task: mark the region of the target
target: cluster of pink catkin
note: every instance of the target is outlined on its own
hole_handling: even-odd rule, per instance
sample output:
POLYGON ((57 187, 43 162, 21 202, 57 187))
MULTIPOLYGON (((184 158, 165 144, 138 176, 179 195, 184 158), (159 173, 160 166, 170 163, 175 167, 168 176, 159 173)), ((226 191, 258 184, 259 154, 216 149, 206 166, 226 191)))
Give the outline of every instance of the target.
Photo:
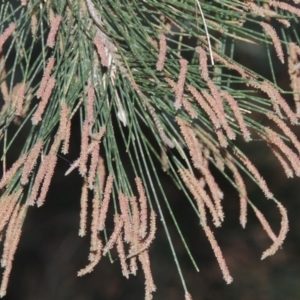
MULTIPOLYGON (((118 191, 119 207, 121 214, 115 213, 114 218, 114 229, 105 245, 100 236, 101 231, 105 230, 105 225, 109 208, 110 199, 112 194, 114 178, 112 174, 109 174, 103 191, 94 190, 94 194, 92 202, 91 241, 89 259, 90 263, 78 272, 78 276, 82 276, 92 271, 99 262, 102 256, 104 256, 116 246, 117 251, 119 258, 123 275, 128 278, 130 274, 136 275, 138 268, 137 259, 139 260, 143 270, 145 278, 145 299, 148 300, 152 299, 152 294, 156 289, 151 272, 149 254, 149 248, 155 236, 156 228, 156 217, 155 213, 152 209, 149 216, 146 194, 141 180, 138 176, 135 180, 139 196, 138 199, 134 196, 126 196, 123 192, 118 191), (126 255, 126 248, 128 253, 126 255)), ((80 223, 79 236, 85 236, 87 232, 88 202, 88 185, 85 180, 82 187, 80 223)), ((99 169, 99 173, 104 171, 99 169)))

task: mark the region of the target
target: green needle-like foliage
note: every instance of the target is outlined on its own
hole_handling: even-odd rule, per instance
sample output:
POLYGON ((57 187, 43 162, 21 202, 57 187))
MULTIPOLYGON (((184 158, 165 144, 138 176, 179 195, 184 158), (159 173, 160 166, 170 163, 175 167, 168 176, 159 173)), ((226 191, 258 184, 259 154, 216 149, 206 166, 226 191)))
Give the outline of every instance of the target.
POLYGON ((151 299, 156 287, 151 272, 149 249, 154 240, 158 220, 162 222, 183 287, 186 300, 191 298, 169 232, 169 226, 175 226, 194 266, 198 270, 192 254, 192 245, 187 244, 174 215, 157 170, 158 162, 171 177, 177 187, 185 193, 188 205, 192 206, 211 245, 226 282, 231 283, 232 277, 210 227, 220 227, 224 219, 223 201, 224 195, 212 171, 216 169, 233 185, 240 197, 240 223, 245 228, 247 221, 247 209, 252 209, 273 243, 263 254, 262 258, 273 255, 283 243, 288 229, 287 210, 273 195, 261 174, 243 151, 254 138, 265 142, 283 167, 287 177, 300 176, 300 143, 290 128, 290 124, 297 125, 300 117, 300 78, 299 1, 205 1, 193 0, 171 1, 33 0, 3 1, 0 5, 0 85, 1 89, 0 124, 1 159, 3 172, 0 182, 0 227, 4 240, 1 264, 4 270, 0 292, 1 298, 5 295, 14 256, 19 240, 23 221, 30 206, 44 204, 57 161, 60 157, 68 159, 70 135, 78 134, 70 130, 76 119, 81 125, 81 143, 78 147, 80 155, 65 173, 78 172, 83 178, 82 188, 79 236, 91 236, 89 264, 78 272, 78 277, 91 272, 101 259, 116 246, 123 275, 127 277, 141 267, 145 276, 145 299, 151 299), (250 177, 262 191, 261 196, 275 201, 282 218, 280 233, 274 233, 265 217, 248 197, 244 180, 250 177), (259 48, 266 54, 268 71, 271 75, 268 79, 234 60, 238 44, 259 48), (282 64, 290 75, 291 91, 285 91, 277 84, 275 67, 282 64), (23 142, 25 134, 27 138, 18 153, 19 157, 12 165, 6 160, 10 152, 23 142), (105 227, 107 216, 113 210, 114 228, 113 233, 107 233, 105 227), (162 207, 167 207, 174 225, 166 223, 162 207), (285 101, 289 93, 294 99, 294 105, 285 101), (124 156, 131 167, 124 167, 124 156))

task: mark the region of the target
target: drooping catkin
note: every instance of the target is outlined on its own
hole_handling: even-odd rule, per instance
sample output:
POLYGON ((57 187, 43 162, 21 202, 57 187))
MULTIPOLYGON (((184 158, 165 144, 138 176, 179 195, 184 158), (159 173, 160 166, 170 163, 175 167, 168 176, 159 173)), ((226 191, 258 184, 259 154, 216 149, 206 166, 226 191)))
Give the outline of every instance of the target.
MULTIPOLYGON (((105 134, 106 130, 105 126, 102 126, 98 132, 94 134, 88 131, 88 126, 86 126, 87 128, 84 129, 88 132, 86 132, 85 133, 85 139, 87 139, 83 141, 83 139, 81 142, 86 144, 86 140, 87 142, 88 143, 88 139, 89 135, 93 141, 90 144, 89 143, 86 152, 86 146, 82 148, 83 150, 83 156, 86 157, 86 161, 87 159, 89 154, 91 154, 94 150, 99 145, 100 141, 104 134, 105 134)), ((75 169, 81 166, 79 165, 82 164, 81 157, 78 158, 78 159, 73 162, 69 168, 65 173, 65 177, 66 176, 72 172, 75 169)), ((85 167, 87 171, 87 168, 85 164, 83 167, 84 168, 85 167)))
POLYGON ((17 204, 12 201, 12 196, 14 195, 9 194, 7 195, 5 195, 0 198, 1 199, 0 204, 0 232, 1 236, 0 241, 2 241, 3 235, 3 230, 9 220, 11 214, 13 210, 15 204, 17 204))
POLYGON ((51 153, 50 151, 48 163, 46 171, 40 193, 39 197, 36 202, 38 207, 39 207, 44 204, 45 199, 48 192, 51 181, 54 174, 55 169, 57 162, 57 157, 55 153, 51 153))
POLYGON ((55 59, 53 56, 49 58, 47 65, 44 71, 44 72, 39 88, 36 93, 37 98, 40 98, 44 92, 49 80, 52 70, 54 66, 55 60, 55 59))
POLYGON ((200 130, 197 130, 197 136, 199 137, 200 143, 206 146, 214 155, 219 156, 219 159, 223 160, 222 159, 222 154, 220 151, 220 145, 216 140, 212 140, 212 138, 208 132, 200 130))
POLYGON ((216 130, 216 134, 220 145, 221 147, 226 148, 228 146, 228 142, 225 135, 224 135, 222 130, 221 129, 217 129, 219 130, 216 130))
POLYGON ((172 90, 175 94, 176 89, 176 85, 175 81, 168 77, 165 77, 165 80, 169 85, 172 89, 172 90))
POLYGON ((182 103, 182 99, 184 91, 185 80, 187 72, 188 62, 187 60, 181 58, 179 61, 180 63, 180 71, 176 88, 175 95, 175 101, 174 105, 175 109, 179 109, 181 107, 182 103))
POLYGON ((141 178, 137 177, 136 176, 135 180, 139 196, 140 210, 140 220, 139 235, 142 239, 143 238, 146 236, 147 232, 147 218, 148 220, 147 211, 147 199, 143 185, 141 178))
POLYGON ((245 228, 247 221, 247 208, 248 200, 246 188, 244 181, 239 171, 231 157, 227 156, 226 158, 226 162, 230 170, 232 171, 235 183, 239 193, 240 197, 240 224, 241 224, 243 228, 245 228))
POLYGON ((290 80, 290 86, 293 92, 294 103, 295 103, 296 114, 299 118, 300 114, 300 67, 299 69, 300 61, 300 47, 294 43, 289 43, 288 67, 288 69, 290 80))
POLYGON ((277 238, 270 226, 270 225, 262 213, 253 205, 251 205, 252 208, 256 216, 260 222, 263 228, 271 239, 272 239, 274 243, 277 238))
POLYGON ((155 237, 156 229, 157 231, 156 222, 156 214, 154 210, 151 210, 150 213, 150 228, 149 233, 145 240, 143 242, 140 247, 140 250, 141 252, 149 248, 151 244, 155 237))
MULTIPOLYGON (((193 119, 197 118, 198 115, 196 111, 191 104, 187 98, 183 96, 182 99, 182 104, 184 108, 190 116, 193 119)), ((165 81, 169 84, 172 89, 172 90, 175 94, 176 88, 176 82, 171 79, 167 77, 165 77, 165 81)))
POLYGON ((215 203, 215 206, 217 214, 220 220, 223 221, 224 219, 224 215, 223 208, 221 202, 221 201, 223 198, 223 193, 220 189, 209 169, 208 167, 202 166, 199 169, 202 174, 203 175, 208 186, 213 199, 215 203))
POLYGON ((20 180, 22 185, 24 185, 28 183, 30 174, 32 171, 37 162, 37 160, 42 150, 43 144, 43 140, 39 138, 32 148, 29 153, 24 164, 22 175, 20 180))
POLYGON ((136 275, 136 273, 138 269, 137 261, 137 257, 136 256, 132 256, 134 257, 130 258, 130 263, 129 268, 130 266, 130 274, 135 275, 136 275))
POLYGON ((150 246, 155 237, 156 229, 156 215, 154 211, 152 210, 151 209, 150 216, 150 228, 148 236, 140 243, 139 242, 138 248, 134 247, 131 247, 130 252, 130 253, 127 258, 131 258, 143 252, 148 249, 149 249, 150 246))
POLYGON ((15 193, 4 196, 1 197, 0 206, 0 232, 2 232, 4 228, 10 219, 11 216, 15 208, 16 204, 20 197, 23 191, 22 187, 21 189, 20 187, 15 193))
POLYGON ((185 295, 185 300, 192 300, 192 297, 190 293, 186 292, 185 295))
POLYGON ((95 35, 97 36, 93 39, 93 42, 97 50, 97 52, 100 58, 101 65, 104 67, 108 67, 108 59, 105 46, 104 45, 99 35, 95 35))
POLYGON ((225 167, 225 165, 223 159, 221 158, 220 157, 217 153, 213 152, 212 154, 213 158, 214 163, 215 161, 216 166, 219 170, 224 171, 225 167))
POLYGON ((88 205, 88 184, 86 179, 83 180, 83 181, 81 193, 80 208, 80 217, 79 236, 81 236, 82 237, 86 235, 87 227, 87 223, 88 205))
MULTIPOLYGON (((280 23, 282 24, 287 28, 289 28, 291 26, 291 22, 288 20, 284 18, 280 18, 280 15, 276 12, 270 8, 270 3, 264 3, 263 8, 265 12, 265 14, 275 19, 280 23)), ((299 0, 294 0, 294 2, 297 1, 299 0)))
POLYGON ((100 144, 98 141, 96 145, 91 153, 91 160, 90 167, 88 171, 88 179, 89 189, 94 189, 94 184, 96 177, 96 173, 99 160, 100 153, 100 144))
MULTIPOLYGON (((101 126, 98 132, 94 133, 90 132, 89 134, 92 140, 98 142, 100 142, 106 131, 106 127, 105 126, 101 126)), ((93 149, 91 149, 87 151, 90 153, 93 149)), ((89 145, 92 146, 90 145, 94 143, 93 142, 89 145)))
POLYGON ((220 128, 220 123, 215 113, 204 99, 200 93, 196 88, 191 85, 188 85, 188 89, 197 101, 200 106, 205 112, 209 117, 215 128, 215 129, 220 128))
POLYGON ((279 149, 273 145, 270 145, 270 148, 280 163, 288 179, 289 178, 293 178, 294 176, 293 170, 290 166, 286 159, 282 156, 279 149))
MULTIPOLYGON (((285 10, 300 17, 300 9, 282 1, 279 1, 269 0, 269 5, 274 7, 279 8, 283 10, 285 10)), ((295 0, 294 1, 296 4, 295 0)))
POLYGON ((95 119, 94 118, 94 108, 95 96, 95 92, 94 88, 90 83, 87 88, 87 93, 88 97, 87 98, 87 119, 90 125, 94 124, 95 119))
POLYGON ((267 127, 265 127, 266 136, 262 136, 262 137, 268 140, 269 143, 273 144, 278 147, 282 153, 284 153, 287 158, 290 162, 293 169, 294 169, 295 173, 299 178, 300 174, 300 161, 299 156, 286 145, 283 140, 279 137, 277 133, 271 129, 267 127))
POLYGON ((124 277, 129 278, 129 272, 128 265, 126 261, 126 257, 125 252, 123 241, 121 236, 120 234, 117 240, 117 250, 121 265, 122 273, 124 277))
MULTIPOLYGON (((74 161, 66 172, 65 171, 65 176, 66 176, 72 172, 72 171, 80 166, 80 158, 78 158, 78 159, 74 161)), ((98 143, 93 142, 89 144, 87 153, 90 154, 93 150, 97 144, 98 143)))
MULTIPOLYGON (((27 209, 27 204, 22 204, 24 205, 20 205, 20 209, 17 209, 18 212, 15 220, 14 221, 13 227, 11 233, 7 233, 10 237, 8 241, 7 248, 6 247, 7 253, 3 253, 3 258, 5 259, 6 257, 6 260, 2 266, 6 267, 8 265, 13 262, 13 258, 17 249, 17 246, 21 236, 21 232, 22 226, 26 213, 27 209)), ((19 206, 19 203, 16 205, 19 206)))
POLYGON ((5 239, 3 248, 3 252, 1 260, 1 267, 6 267, 9 261, 8 258, 9 253, 11 244, 14 236, 14 230, 17 222, 17 218, 20 210, 20 205, 21 204, 17 203, 11 216, 7 227, 5 239))
POLYGON ((173 148, 174 146, 174 144, 166 134, 155 112, 155 110, 151 105, 149 102, 145 102, 145 104, 154 122, 155 126, 158 131, 159 135, 162 140, 164 144, 170 148, 173 148))
POLYGON ((300 156, 300 143, 296 136, 291 130, 285 123, 284 121, 280 119, 277 115, 268 113, 266 116, 270 119, 273 120, 284 133, 291 141, 297 150, 300 156))
POLYGON ((281 96, 275 88, 268 82, 264 83, 266 82, 261 83, 255 80, 251 79, 250 79, 247 84, 247 86, 250 86, 256 89, 259 89, 266 93, 269 97, 271 101, 271 103, 273 107, 273 111, 280 116, 281 116, 280 106, 278 102, 283 100, 284 102, 284 99, 279 100, 279 101, 276 99, 277 97, 278 96, 282 98, 281 96))
POLYGON ((250 133, 245 122, 242 114, 237 102, 229 93, 225 91, 221 91, 221 95, 225 98, 234 114, 235 117, 239 125, 244 138, 247 142, 251 140, 250 133))
POLYGON ((66 129, 65 129, 63 141, 62 152, 64 154, 68 154, 69 150, 70 143, 71 131, 71 120, 68 120, 66 125, 66 129))
POLYGON ((289 42, 290 50, 294 50, 291 52, 293 52, 295 56, 296 55, 300 56, 300 46, 295 43, 291 42, 290 44, 289 42))
MULTIPOLYGON (((224 107, 222 97, 221 99, 221 95, 216 84, 209 78, 206 83, 209 88, 210 92, 210 94, 205 90, 210 96, 210 100, 211 99, 215 100, 211 103, 209 101, 209 104, 213 107, 214 104, 215 108, 219 110, 219 111, 222 115, 221 117, 226 119, 224 107)), ((202 94, 204 95, 203 92, 202 94)))
MULTIPOLYGON (((130 197, 130 203, 132 214, 132 230, 131 251, 134 253, 138 251, 138 245, 140 240, 139 236, 140 220, 140 213, 138 205, 138 202, 135 196, 131 196, 133 197, 130 197)), ((134 268, 134 261, 132 261, 134 268)))
POLYGON ((282 46, 277 34, 275 30, 271 25, 264 22, 260 22, 260 24, 264 30, 267 35, 269 35, 272 41, 277 55, 281 62, 284 63, 284 56, 282 46))
POLYGON ((93 259, 91 259, 89 264, 85 267, 79 271, 78 270, 77 276, 79 276, 79 277, 91 272, 92 272, 95 267, 99 262, 101 258, 101 253, 103 245, 101 240, 98 237, 97 239, 97 249, 94 255, 93 254, 93 259))
POLYGON ((12 93, 15 94, 16 100, 16 108, 15 115, 20 116, 22 115, 23 106, 25 98, 26 87, 26 83, 25 82, 21 82, 23 83, 16 84, 14 88, 12 93))
POLYGON ((51 94, 56 82, 56 79, 54 77, 50 76, 50 77, 45 88, 44 92, 42 94, 41 99, 42 99, 41 103, 45 102, 47 103, 51 95, 51 94))
POLYGON ((161 71, 163 70, 166 57, 167 48, 167 44, 165 35, 162 33, 160 33, 159 38, 159 49, 158 60, 156 64, 156 69, 157 71, 161 71))
MULTIPOLYGON (((184 175, 182 176, 186 176, 185 182, 189 182, 190 183, 191 191, 195 196, 193 197, 198 197, 199 195, 206 206, 207 206, 209 210, 213 220, 213 224, 217 227, 221 226, 222 221, 219 217, 215 206, 211 198, 207 193, 205 189, 205 186, 201 184, 197 178, 188 170, 184 170, 184 175)), ((205 179, 201 178, 205 184, 206 184, 205 179)))
POLYGON ((0 54, 2 51, 3 46, 6 41, 12 34, 14 32, 16 28, 16 24, 14 23, 10 23, 8 27, 5 30, 0 36, 0 54))
POLYGON ((60 117, 59 124, 59 128, 58 132, 61 137, 62 141, 63 140, 65 135, 68 119, 70 112, 70 111, 66 102, 64 100, 61 104, 60 117))
POLYGON ((150 261, 148 251, 143 251, 142 253, 138 255, 138 258, 141 263, 145 278, 145 300, 151 300, 152 298, 152 292, 156 291, 156 287, 153 280, 150 264, 150 261))
POLYGON ((2 278, 0 289, 0 298, 3 298, 6 294, 7 293, 7 289, 9 278, 12 268, 12 262, 10 262, 6 267, 3 273, 2 278))
POLYGON ((32 117, 32 123, 33 125, 37 125, 42 119, 42 116, 47 105, 53 89, 55 86, 56 80, 55 78, 51 76, 47 82, 45 89, 42 94, 41 96, 41 100, 35 112, 32 117))
POLYGON ((256 4, 252 2, 246 4, 248 5, 243 9, 248 10, 249 10, 256 15, 261 17, 264 18, 265 16, 265 11, 264 7, 260 6, 259 6, 256 4))
POLYGON ((287 212, 285 208, 281 203, 277 202, 277 205, 282 218, 281 223, 281 228, 278 236, 274 242, 271 246, 271 247, 264 251, 261 258, 262 260, 269 256, 274 255, 275 253, 280 247, 283 243, 286 237, 287 233, 289 229, 288 221, 287 212))
POLYGON ((48 155, 47 155, 43 157, 39 167, 39 169, 34 180, 33 186, 32 186, 30 195, 27 201, 28 205, 32 205, 33 206, 35 204, 38 194, 39 189, 42 182, 48 169, 50 156, 48 155))
POLYGON ((124 224, 124 241, 128 243, 129 242, 132 240, 132 234, 130 216, 129 205, 129 201, 127 196, 120 192, 118 195, 120 208, 121 210, 121 217, 123 218, 124 224))
POLYGON ((187 98, 183 97, 182 100, 182 104, 184 109, 192 119, 196 119, 198 117, 198 113, 197 112, 187 98))
POLYGON ((113 186, 113 182, 114 178, 112 174, 110 174, 107 179, 103 195, 104 195, 100 209, 99 219, 98 228, 101 232, 104 229, 105 223, 106 218, 111 195, 113 186))
POLYGON ((51 23, 50 32, 49 32, 47 40, 47 46, 51 48, 53 48, 55 44, 55 41, 56 37, 60 24, 62 20, 62 16, 58 15, 51 21, 51 23))
POLYGON ((204 80, 207 81, 209 78, 208 68, 207 65, 207 56, 203 48, 199 46, 197 46, 196 49, 196 51, 199 55, 199 63, 200 71, 204 80))
MULTIPOLYGON (((3 275, 0 290, 0 297, 3 297, 6 293, 9 278, 12 267, 12 264, 14 257, 21 235, 22 225, 25 214, 27 210, 27 205, 21 205, 20 209, 16 209, 17 213, 13 221, 12 226, 9 232, 7 228, 5 244, 7 241, 6 247, 3 252, 2 260, 1 261, 2 265, 5 269, 3 275)), ((19 206, 19 204, 16 205, 19 206)))
POLYGON ((271 150, 276 157, 280 163, 285 173, 288 178, 292 178, 294 175, 293 169, 298 171, 295 172, 297 176, 300 176, 300 166, 299 162, 297 163, 298 159, 297 155, 279 138, 275 132, 271 130, 270 132, 269 130, 270 136, 268 134, 262 135, 264 134, 259 134, 259 135, 262 139, 266 141, 271 150), (283 157, 282 153, 283 153, 285 157, 283 157), (289 160, 290 164, 288 162, 289 160), (295 164, 292 163, 295 162, 295 164))
POLYGON ((70 109, 67 104, 66 102, 62 102, 61 107, 60 117, 59 134, 60 135, 63 142, 62 150, 61 150, 63 154, 67 154, 69 149, 69 145, 71 132, 71 120, 69 119, 70 113, 70 109))
POLYGON ((3 100, 5 104, 2 108, 0 112, 1 112, 1 114, 4 109, 8 104, 10 98, 9 91, 6 79, 7 78, 7 74, 5 68, 5 60, 4 55, 1 55, 1 50, 0 53, 0 89, 2 97, 3 100))
POLYGON ((18 170, 24 163, 27 157, 27 154, 22 154, 15 162, 7 172, 6 171, 0 181, 0 189, 1 189, 6 186, 10 182, 12 178, 16 173, 18 170))
POLYGON ((256 181, 259 187, 260 187, 267 199, 269 199, 273 198, 273 195, 269 189, 266 183, 266 182, 257 169, 249 159, 244 155, 235 151, 235 156, 239 158, 242 162, 248 171, 252 174, 256 181))
POLYGON ((99 158, 96 173, 97 171, 97 178, 99 178, 99 188, 102 196, 102 194, 103 194, 105 182, 106 172, 105 162, 102 156, 99 156, 99 158))
POLYGON ((111 250, 116 242, 123 228, 124 223, 123 220, 120 215, 116 214, 115 213, 114 222, 114 230, 109 239, 107 243, 103 249, 103 256, 106 256, 107 252, 111 250))
POLYGON ((99 221, 100 205, 100 200, 99 193, 96 189, 94 192, 94 196, 92 202, 92 213, 91 232, 91 244, 90 249, 91 251, 95 251, 97 250, 98 242, 98 225, 99 221))
POLYGON ((250 3, 248 3, 247 8, 253 13, 260 17, 269 19, 271 17, 275 19, 279 22, 283 24, 286 28, 290 27, 290 22, 286 19, 280 18, 279 16, 274 10, 270 9, 270 7, 268 3, 264 3, 263 6, 259 6, 252 2, 250 3))
POLYGON ((182 135, 186 143, 187 148, 188 147, 189 151, 193 164, 195 168, 199 168, 200 166, 203 162, 203 158, 201 150, 199 141, 198 141, 194 132, 192 128, 190 128, 188 124, 179 117, 176 117, 175 120, 179 126, 182 135))
POLYGON ((283 97, 282 97, 277 89, 267 81, 263 81, 261 85, 258 85, 258 89, 259 88, 268 95, 272 102, 276 102, 273 105, 275 104, 275 110, 278 115, 279 113, 276 108, 276 105, 279 105, 283 110, 287 116, 290 120, 292 124, 297 124, 297 120, 298 120, 297 116, 290 108, 283 97))
POLYGON ((222 64, 223 64, 229 69, 234 70, 240 74, 242 78, 253 78, 254 76, 253 74, 248 72, 240 65, 233 61, 229 61, 227 57, 226 59, 219 55, 217 52, 213 51, 213 55, 214 59, 222 64))
MULTIPOLYGON (((205 226, 207 221, 205 208, 204 203, 204 201, 198 192, 196 188, 192 183, 187 173, 188 171, 183 169, 179 169, 178 171, 185 184, 185 185, 193 196, 194 200, 196 201, 200 217, 201 223, 203 223, 205 226)), ((216 221, 218 222, 218 217, 216 217, 216 221)))
POLYGON ((230 284, 233 280, 233 279, 230 274, 226 263, 221 250, 212 232, 209 227, 210 226, 203 226, 204 231, 210 243, 218 262, 221 270, 223 274, 223 277, 227 284, 230 284))
POLYGON ((33 10, 31 14, 30 24, 32 36, 34 40, 35 39, 37 35, 38 27, 38 21, 37 12, 33 10))
MULTIPOLYGON (((219 94, 216 90, 214 98, 208 91, 204 90, 203 89, 202 93, 205 98, 210 105, 212 109, 216 114, 217 117, 221 124, 221 125, 226 133, 227 137, 231 140, 234 140, 236 136, 235 134, 231 128, 228 124, 221 99, 219 94)), ((211 90, 214 90, 213 86, 215 86, 212 81, 209 80, 208 83, 212 83, 210 85, 211 90)))
POLYGON ((87 170, 88 153, 89 139, 89 124, 88 120, 85 120, 83 123, 81 133, 81 145, 79 169, 79 173, 83 176, 86 174, 87 170))

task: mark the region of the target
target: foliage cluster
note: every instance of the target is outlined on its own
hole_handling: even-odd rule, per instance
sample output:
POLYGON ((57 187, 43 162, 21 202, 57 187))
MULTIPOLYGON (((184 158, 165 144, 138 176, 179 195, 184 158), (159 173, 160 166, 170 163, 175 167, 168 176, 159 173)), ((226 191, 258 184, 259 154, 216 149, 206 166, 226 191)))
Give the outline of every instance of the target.
POLYGON ((226 282, 230 283, 232 278, 211 228, 220 226, 224 220, 224 195, 215 178, 213 170, 217 170, 233 185, 240 197, 240 224, 245 228, 247 221, 247 209, 252 209, 272 242, 262 255, 262 259, 274 254, 282 244, 288 231, 288 221, 286 209, 274 196, 259 171, 243 151, 254 138, 264 141, 281 164, 287 177, 300 176, 300 143, 290 128, 298 124, 300 115, 300 79, 299 0, 283 2, 270 0, 244 1, 155 0, 135 1, 67 0, 23 0, 16 3, 9 1, 0 4, 0 85, 2 98, 0 117, 0 136, 3 173, 0 182, 0 230, 4 237, 1 265, 4 269, 0 292, 1 297, 5 296, 14 256, 20 237, 23 223, 29 207, 44 204, 58 158, 68 158, 72 124, 78 119, 81 125, 81 142, 78 159, 71 163, 66 175, 77 169, 82 177, 82 186, 79 236, 90 235, 90 252, 87 266, 78 272, 78 277, 91 272, 101 259, 116 246, 123 275, 127 278, 141 266, 145 277, 145 299, 151 299, 156 287, 151 273, 149 249, 155 237, 157 216, 162 223, 181 279, 186 299, 191 300, 161 208, 166 206, 193 264, 198 268, 177 222, 158 175, 157 161, 171 177, 178 188, 183 190, 210 243, 226 282), (267 65, 272 77, 268 79, 236 61, 234 53, 239 42, 250 46, 259 45, 267 54, 267 65), (267 220, 247 194, 245 177, 252 179, 262 191, 262 195, 276 204, 282 219, 279 233, 274 233, 267 220), (278 63, 286 66, 290 79, 291 91, 285 91, 278 85, 274 68, 278 63), (19 153, 19 157, 12 165, 7 159, 8 155, 25 135, 26 140, 19 153), (106 232, 105 223, 113 207, 114 229, 112 233, 106 232), (130 170, 124 168, 121 157, 126 156, 130 164, 130 170), (294 103, 287 103, 287 96, 293 97, 294 103), (264 116, 263 122, 257 121, 258 116, 264 116))

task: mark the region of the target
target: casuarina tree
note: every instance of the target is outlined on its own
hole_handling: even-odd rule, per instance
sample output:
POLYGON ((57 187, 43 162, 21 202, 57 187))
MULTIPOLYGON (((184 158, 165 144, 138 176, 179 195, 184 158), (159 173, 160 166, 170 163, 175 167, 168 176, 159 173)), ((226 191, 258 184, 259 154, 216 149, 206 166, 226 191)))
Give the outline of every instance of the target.
POLYGON ((284 242, 288 231, 288 213, 283 202, 276 198, 258 168, 246 152, 255 140, 264 143, 280 165, 288 178, 300 176, 300 143, 290 127, 299 124, 300 112, 300 75, 299 0, 280 1, 266 0, 201 1, 197 0, 167 1, 41 0, 1 1, 0 8, 0 86, 1 90, 0 133, 2 174, 0 181, 0 226, 3 249, 1 264, 3 271, 0 293, 1 298, 6 295, 14 258, 28 211, 45 204, 57 162, 63 158, 70 165, 65 169, 66 181, 70 172, 77 172, 82 179, 79 219, 79 237, 89 236, 90 252, 85 266, 78 270, 78 277, 89 273, 110 254, 120 263, 120 271, 128 279, 142 269, 145 282, 145 299, 154 299, 157 285, 151 271, 151 245, 155 243, 156 227, 163 228, 183 287, 182 298, 192 299, 189 289, 189 282, 184 279, 169 228, 176 229, 191 260, 197 271, 198 267, 192 255, 194 246, 186 242, 161 179, 160 168, 173 179, 174 187, 184 192, 187 206, 191 206, 194 213, 189 217, 199 220, 199 231, 203 229, 226 283, 231 283, 233 279, 214 233, 227 218, 238 218, 242 227, 246 226, 248 209, 253 211, 271 242, 262 254, 262 259, 275 254, 284 242), (239 196, 240 216, 225 215, 226 195, 217 181, 223 176, 233 186, 239 196), (269 199, 269 205, 276 207, 281 218, 280 229, 274 231, 263 212, 256 206, 264 198, 269 199), (263 68, 254 68, 255 63, 239 57, 241 45, 249 49, 257 48, 264 57, 263 68), (247 179, 252 180, 260 191, 254 200, 247 196, 247 179), (78 153, 78 157, 70 162, 70 140, 75 135, 80 137, 80 143, 72 151, 78 153), (278 68, 287 74, 290 87, 283 87, 278 80, 278 68), (113 220, 111 228, 107 230, 108 220, 113 220), (166 212, 173 222, 166 222, 166 212), (15 154, 14 162, 10 158, 11 152, 15 154), (73 129, 78 122, 81 130, 73 129))

